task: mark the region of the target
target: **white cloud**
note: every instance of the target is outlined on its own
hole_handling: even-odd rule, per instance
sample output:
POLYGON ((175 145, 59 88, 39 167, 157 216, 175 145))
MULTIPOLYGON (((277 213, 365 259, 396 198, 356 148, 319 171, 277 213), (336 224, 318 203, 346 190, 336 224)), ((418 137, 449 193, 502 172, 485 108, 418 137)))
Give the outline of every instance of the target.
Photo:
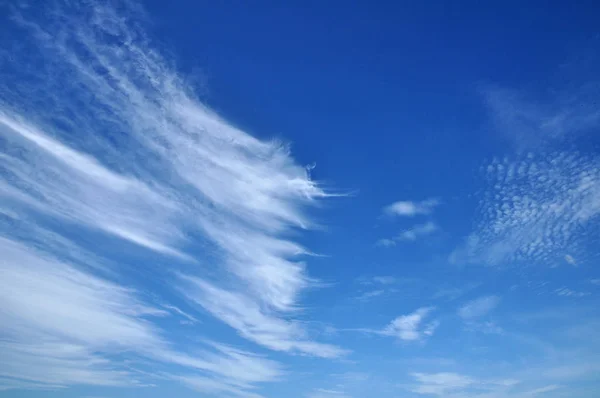
POLYGON ((384 211, 386 214, 395 216, 412 217, 418 215, 427 215, 432 213, 435 208, 441 204, 439 200, 435 198, 431 198, 426 200, 420 201, 398 201, 391 204, 385 207, 384 211))
POLYGON ((166 309, 171 311, 179 315, 184 318, 185 318, 185 322, 188 322, 192 324, 200 322, 198 320, 198 319, 193 316, 182 310, 176 306, 168 304, 162 304, 161 306, 166 309))
POLYGON ((591 279, 590 282, 591 283, 595 285, 600 285, 600 279, 591 279))
POLYGON ((432 234, 439 230, 438 225, 432 222, 426 222, 428 223, 414 225, 413 227, 402 232, 396 236, 390 239, 382 239, 378 241, 378 245, 382 246, 387 247, 395 246, 398 242, 412 242, 432 234))
POLYGON ((301 207, 327 195, 289 155, 287 147, 277 142, 260 141, 227 123, 194 99, 182 80, 171 70, 157 52, 145 45, 143 32, 128 24, 113 9, 97 7, 88 20, 80 16, 56 16, 61 22, 60 40, 46 36, 38 27, 32 27, 48 59, 49 69, 68 73, 69 79, 62 81, 50 79, 32 92, 40 101, 45 98, 48 106, 16 115, 5 108, 0 114, 1 132, 13 146, 4 159, 4 165, 15 178, 4 182, 3 192, 14 204, 92 228, 96 228, 163 254, 188 257, 183 248, 206 242, 190 242, 190 233, 201 234, 211 243, 224 271, 238 277, 237 289, 259 305, 285 312, 293 310, 298 294, 312 283, 302 263, 289 259, 306 251, 294 242, 279 237, 280 233, 294 227, 307 228, 312 224, 301 211, 301 207), (94 95, 94 110, 81 109, 78 103, 90 95, 94 95), (102 40, 103 34, 119 37, 122 46, 114 47, 102 40), (50 136, 77 142, 78 151, 50 136), (40 128, 24 122, 25 118, 43 121, 40 128), (53 114, 50 105, 58 102, 61 112, 53 114), (128 135, 119 137, 106 131, 125 131, 128 135), (69 96, 62 96, 58 84, 69 90, 69 96), (61 120, 60 127, 50 122, 53 118, 61 120), (95 159, 87 151, 99 155, 95 159), (87 52, 84 59, 80 48, 87 52))
POLYGON ((481 317, 486 315, 490 312, 499 304, 500 300, 499 296, 485 296, 471 301, 459 308, 458 312, 459 316, 465 319, 469 319, 481 317))
POLYGON ((389 336, 393 336, 406 341, 414 341, 422 339, 424 336, 431 336, 439 324, 439 322, 435 321, 425 324, 424 323, 425 318, 433 311, 434 307, 421 307, 411 314, 400 316, 393 320, 381 333, 389 336))

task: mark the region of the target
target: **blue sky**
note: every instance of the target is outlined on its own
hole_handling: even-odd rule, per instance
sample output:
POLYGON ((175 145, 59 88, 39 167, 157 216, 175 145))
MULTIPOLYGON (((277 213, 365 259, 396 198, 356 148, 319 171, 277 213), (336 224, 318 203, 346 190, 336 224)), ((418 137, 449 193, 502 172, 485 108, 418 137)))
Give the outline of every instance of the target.
POLYGON ((600 387, 599 293, 600 185, 600 38, 598 6, 591 2, 522 3, 434 2, 392 4, 297 2, 113 2, 3 2, 0 14, 0 397, 289 397, 293 398, 428 397, 476 398, 595 397, 600 387))

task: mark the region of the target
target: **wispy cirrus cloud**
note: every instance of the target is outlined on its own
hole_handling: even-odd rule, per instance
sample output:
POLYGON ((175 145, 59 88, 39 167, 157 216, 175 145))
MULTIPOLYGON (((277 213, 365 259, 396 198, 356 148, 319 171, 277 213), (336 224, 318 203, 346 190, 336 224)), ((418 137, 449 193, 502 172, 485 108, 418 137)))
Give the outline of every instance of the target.
POLYGON ((345 391, 329 389, 318 388, 313 391, 307 394, 305 398, 352 398, 352 396, 347 394, 345 391))
POLYGON ((384 213, 391 216, 412 217, 419 215, 428 215, 432 213, 436 207, 440 205, 441 201, 435 197, 421 201, 398 201, 389 205, 384 208, 384 213))
POLYGON ((319 343, 310 340, 299 322, 283 319, 265 310, 243 294, 229 291, 219 288, 201 279, 189 277, 184 277, 186 284, 186 294, 193 302, 197 303, 217 317, 238 331, 241 336, 277 351, 287 351, 305 353, 317 356, 329 358, 337 357, 346 353, 343 349, 327 344, 319 343))
POLYGON ((381 275, 379 276, 372 276, 368 277, 364 276, 357 279, 357 282, 362 286, 359 293, 354 299, 361 302, 366 302, 381 296, 398 291, 395 285, 401 282, 401 279, 387 275, 381 275))
POLYGON ((82 384, 111 386, 144 385, 142 378, 119 361, 113 360, 111 355, 128 352, 162 363, 187 367, 189 372, 198 372, 217 383, 236 386, 241 390, 249 388, 251 383, 274 380, 282 374, 281 366, 275 362, 222 345, 214 344, 211 350, 198 350, 198 357, 178 352, 163 336, 163 331, 149 319, 161 315, 161 311, 148 306, 136 297, 136 292, 91 274, 17 242, 0 237, 0 247, 4 254, 1 269, 3 277, 0 295, 0 320, 2 324, 0 351, 5 360, 0 368, 0 376, 48 387, 82 384))
MULTIPOLYGON (((185 383, 221 396, 247 393, 257 383, 276 380, 281 373, 280 364, 246 352, 215 346, 195 358, 171 349, 167 331, 159 328, 149 319, 163 311, 144 304, 134 291, 100 277, 90 265, 106 262, 106 271, 114 275, 126 275, 141 262, 129 265, 118 250, 100 250, 89 241, 111 239, 142 258, 163 261, 171 268, 162 275, 174 289, 252 342, 274 350, 326 357, 341 356, 346 350, 313 341, 293 315, 298 311, 298 295, 314 284, 299 256, 307 251, 288 238, 290 229, 308 229, 312 225, 303 208, 329 195, 311 179, 308 170, 294 161, 286 144, 257 139, 219 117, 195 98, 191 88, 150 43, 139 21, 144 19, 137 8, 125 2, 114 8, 99 4, 57 1, 42 5, 43 12, 29 14, 31 8, 14 9, 13 22, 30 36, 18 46, 4 46, 0 58, 21 66, 0 83, 1 197, 8 210, 1 212, 3 254, 0 309, 2 318, 3 353, 23 369, 21 379, 48 385, 54 368, 54 384, 132 384, 137 379, 105 355, 124 349, 157 361, 188 367, 185 383), (199 263, 211 263, 210 273, 199 263)), ((171 310, 192 321, 197 318, 172 306, 171 310)), ((2 367, 4 377, 17 377, 14 370, 2 367)))
POLYGON ((427 373, 414 372, 410 375, 415 379, 417 383, 408 388, 413 392, 421 395, 436 396, 448 396, 466 398, 485 397, 485 396, 509 398, 526 397, 531 397, 544 391, 550 391, 556 387, 555 385, 551 386, 546 386, 534 389, 519 389, 520 381, 515 379, 498 379, 478 378, 463 374, 451 372, 427 373))
POLYGON ((364 301, 362 302, 368 301, 377 297, 384 295, 387 291, 383 289, 374 289, 376 290, 371 290, 360 293, 355 299, 359 301, 364 301))

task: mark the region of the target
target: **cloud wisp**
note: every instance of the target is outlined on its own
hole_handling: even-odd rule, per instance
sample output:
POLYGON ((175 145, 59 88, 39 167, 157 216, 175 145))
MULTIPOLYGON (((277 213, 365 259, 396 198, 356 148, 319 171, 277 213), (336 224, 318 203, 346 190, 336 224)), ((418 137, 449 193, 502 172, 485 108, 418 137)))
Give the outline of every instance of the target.
POLYGON ((381 331, 381 334, 392 336, 404 341, 417 341, 422 339, 426 336, 432 336, 439 325, 438 321, 434 320, 426 323, 425 320, 435 308, 431 307, 422 307, 412 313, 395 318, 392 322, 381 331))
POLYGON ((500 302, 500 298, 497 296, 490 295, 492 296, 486 296, 475 299, 465 304, 458 309, 458 313, 460 317, 466 320, 470 320, 484 316, 491 312, 500 302))
MULTIPOLYGON (((313 341, 301 323, 294 321, 300 294, 314 284, 299 256, 307 251, 287 237, 290 230, 311 228, 312 224, 304 209, 329 195, 311 179, 307 169, 295 163, 286 145, 275 141, 259 140, 219 117, 195 98, 192 89, 150 42, 138 20, 144 20, 138 9, 125 2, 116 8, 99 4, 57 1, 44 5, 44 12, 30 14, 27 8, 14 9, 14 25, 29 38, 18 47, 2 49, 0 57, 20 66, 13 77, 0 82, 0 143, 2 147, 0 197, 7 208, 0 213, 3 251, 0 312, 2 317, 2 352, 23 368, 26 382, 49 385, 48 368, 56 370, 53 384, 132 384, 137 379, 103 355, 124 349, 157 361, 186 366, 188 374, 171 377, 218 395, 248 394, 255 383, 275 380, 282 374, 278 363, 219 344, 196 358, 171 350, 167 331, 156 327, 150 318, 164 312, 144 304, 133 291, 96 274, 95 263, 106 263, 112 275, 127 275, 136 265, 129 264, 119 250, 98 250, 93 240, 108 240, 144 259, 156 259, 169 265, 169 270, 161 270, 169 286, 246 339, 273 350, 332 358, 346 353, 342 348, 313 341)), ((193 322, 197 317, 177 310, 171 309, 193 322)), ((2 377, 18 377, 3 367, 2 377)))
POLYGON ((529 98, 523 93, 516 90, 494 87, 488 87, 482 91, 485 103, 490 113, 492 121, 497 128, 514 142, 519 150, 546 144, 551 144, 585 134, 595 130, 600 123, 600 113, 596 104, 599 94, 597 81, 593 83, 589 82, 578 89, 567 92, 556 90, 551 95, 546 95, 541 99, 529 98))
POLYGON ((421 201, 398 201, 389 205, 384 208, 384 213, 391 216, 408 217, 412 217, 420 215, 428 215, 432 213, 436 207, 438 207, 441 203, 439 199, 431 198, 421 201))
POLYGON ((392 238, 387 238, 379 240, 377 244, 384 247, 391 247, 396 245, 401 242, 413 242, 435 233, 439 230, 439 226, 433 222, 428 222, 423 224, 418 224, 402 232, 396 236, 392 238))
POLYGON ((415 372, 410 374, 415 380, 416 383, 408 387, 410 391, 420 395, 432 396, 470 398, 487 397, 510 398, 530 398, 540 396, 544 393, 551 392, 562 387, 556 384, 548 384, 537 387, 531 387, 523 386, 521 380, 511 379, 496 379, 478 378, 462 374, 450 372, 428 373, 423 373, 415 372))

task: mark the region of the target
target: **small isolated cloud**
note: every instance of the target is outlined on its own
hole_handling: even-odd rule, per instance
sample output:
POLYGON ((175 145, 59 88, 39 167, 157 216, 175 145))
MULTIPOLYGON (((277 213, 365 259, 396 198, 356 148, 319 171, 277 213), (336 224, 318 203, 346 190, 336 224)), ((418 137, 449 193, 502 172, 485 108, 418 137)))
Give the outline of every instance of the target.
POLYGON ((384 208, 384 213, 392 216, 411 217, 419 215, 427 215, 432 213, 435 208, 442 203, 436 198, 431 198, 423 201, 398 201, 391 204, 384 208))
POLYGON ((438 225, 433 222, 428 222, 423 224, 418 224, 409 229, 402 232, 393 238, 389 238, 378 240, 378 246, 389 247, 395 246, 399 242, 412 242, 424 237, 432 234, 439 230, 438 225))
POLYGON ((590 282, 591 283, 595 285, 596 285, 600 286, 600 279, 591 279, 590 282))
POLYGON ((572 265, 577 265, 577 264, 576 260, 570 255, 568 254, 564 256, 566 262, 572 265))
POLYGON ((381 333, 385 335, 396 337, 405 341, 414 341, 422 339, 425 336, 431 336, 439 325, 439 321, 432 321, 425 324, 424 320, 435 309, 432 307, 421 307, 411 314, 400 316, 393 320, 381 333))
POLYGON ((386 247, 392 247, 397 245, 396 240, 392 238, 393 239, 388 238, 384 238, 377 241, 377 246, 386 247))
POLYGON ((500 300, 499 296, 485 296, 471 301, 459 308, 458 312, 459 316, 466 320, 480 317, 486 315, 491 311, 499 304, 500 300))

